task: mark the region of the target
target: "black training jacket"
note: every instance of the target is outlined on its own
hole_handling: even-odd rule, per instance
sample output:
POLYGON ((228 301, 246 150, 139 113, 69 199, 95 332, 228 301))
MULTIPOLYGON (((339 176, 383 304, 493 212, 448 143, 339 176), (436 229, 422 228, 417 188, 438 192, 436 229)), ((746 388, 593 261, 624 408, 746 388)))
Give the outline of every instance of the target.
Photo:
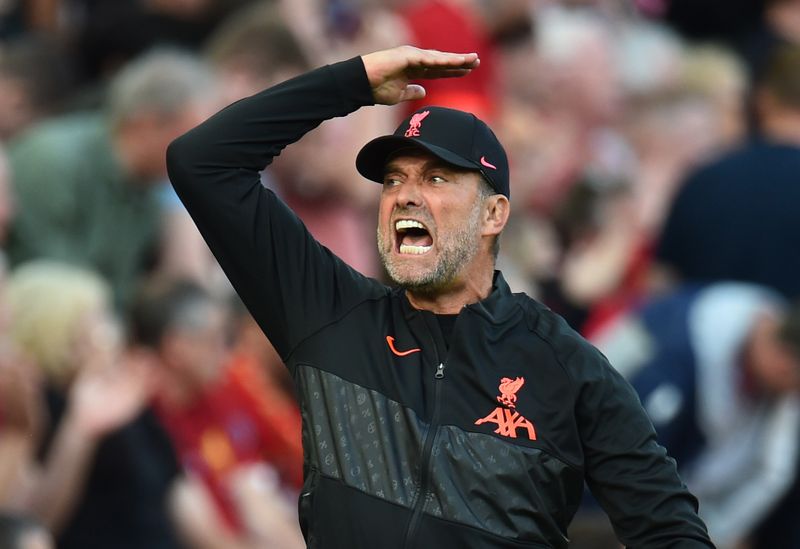
POLYGON ((270 191, 261 186, 259 173, 281 150, 327 119, 345 115, 373 101, 360 57, 313 71, 234 104, 170 144, 167 163, 172 183, 231 282, 286 363, 296 383, 303 420, 306 480, 300 499, 301 523, 309 548, 509 548, 568 547, 567 528, 580 502, 585 479, 612 521, 621 540, 630 547, 711 547, 695 501, 680 481, 673 461, 667 457, 633 391, 597 352, 553 313, 524 294, 512 294, 499 272, 489 298, 465 307, 457 317, 448 352, 433 314, 412 308, 403 293, 357 273, 313 239, 298 218, 270 191))

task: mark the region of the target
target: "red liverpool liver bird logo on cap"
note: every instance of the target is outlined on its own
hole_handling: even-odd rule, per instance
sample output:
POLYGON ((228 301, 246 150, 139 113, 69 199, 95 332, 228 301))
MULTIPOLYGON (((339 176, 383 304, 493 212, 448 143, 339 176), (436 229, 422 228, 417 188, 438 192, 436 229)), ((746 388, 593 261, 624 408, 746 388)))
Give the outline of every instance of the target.
POLYGON ((510 378, 503 377, 498 388, 501 394, 497 397, 497 401, 502 404, 485 417, 475 421, 475 425, 480 425, 484 423, 493 423, 498 426, 493 432, 512 438, 517 438, 517 430, 521 428, 526 430, 529 440, 536 440, 536 432, 532 423, 516 411, 517 392, 521 389, 525 382, 523 377, 510 378))
POLYGON ((427 110, 422 112, 413 114, 409 122, 409 127, 405 133, 405 137, 417 137, 421 134, 419 130, 423 120, 431 113, 427 110))

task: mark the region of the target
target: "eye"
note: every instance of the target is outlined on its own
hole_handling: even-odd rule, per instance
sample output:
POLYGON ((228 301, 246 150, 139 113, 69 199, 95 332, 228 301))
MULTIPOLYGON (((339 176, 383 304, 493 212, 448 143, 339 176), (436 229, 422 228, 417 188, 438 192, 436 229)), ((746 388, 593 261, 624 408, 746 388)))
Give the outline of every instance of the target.
POLYGON ((429 180, 433 183, 443 183, 447 181, 447 180, 444 176, 440 175, 436 174, 438 175, 432 175, 429 180))
POLYGON ((394 187, 400 184, 401 182, 400 180, 394 177, 386 176, 383 181, 383 185, 385 188, 394 187))

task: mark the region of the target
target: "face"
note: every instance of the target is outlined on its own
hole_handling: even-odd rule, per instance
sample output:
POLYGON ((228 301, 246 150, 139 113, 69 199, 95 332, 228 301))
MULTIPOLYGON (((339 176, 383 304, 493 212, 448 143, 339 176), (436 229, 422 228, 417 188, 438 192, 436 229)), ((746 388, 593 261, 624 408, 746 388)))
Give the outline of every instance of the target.
POLYGON ((192 311, 193 321, 183 326, 172 329, 165 337, 162 347, 162 352, 170 365, 182 374, 183 381, 193 387, 202 387, 217 379, 226 360, 227 346, 227 314, 223 308, 211 303, 197 303, 192 311))
POLYGON ((123 136, 124 149, 123 156, 127 158, 128 167, 133 176, 145 184, 160 184, 167 175, 165 152, 171 141, 199 124, 213 114, 219 105, 215 95, 188 103, 181 109, 166 117, 153 111, 128 119, 119 126, 118 132, 123 136))
POLYGON ((410 290, 428 293, 438 292, 469 276, 473 261, 481 250, 483 200, 480 191, 481 178, 478 172, 461 170, 448 165, 429 154, 415 153, 394 158, 387 165, 380 202, 377 234, 379 253, 386 271, 395 283, 410 290))
POLYGON ((800 364, 786 344, 779 337, 780 321, 777 317, 766 314, 759 318, 754 326, 749 346, 750 362, 750 368, 761 390, 769 394, 783 394, 800 390, 800 364))

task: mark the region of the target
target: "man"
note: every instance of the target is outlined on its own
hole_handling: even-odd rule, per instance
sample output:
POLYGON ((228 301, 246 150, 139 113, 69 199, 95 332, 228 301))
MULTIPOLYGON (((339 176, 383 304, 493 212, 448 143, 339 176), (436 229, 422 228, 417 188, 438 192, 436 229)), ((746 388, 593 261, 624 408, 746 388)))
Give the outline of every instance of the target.
MULTIPOLYGON (((296 494, 302 485, 301 457, 284 437, 293 435, 299 438, 300 424, 299 414, 293 409, 289 419, 294 432, 288 433, 281 420, 287 419, 265 404, 254 399, 249 387, 228 365, 227 335, 229 331, 227 309, 198 284, 185 280, 154 280, 148 282, 137 295, 132 308, 129 325, 133 342, 141 348, 148 350, 157 372, 154 406, 157 416, 169 434, 184 467, 195 480, 200 480, 211 501, 211 522, 220 525, 216 534, 222 547, 278 547, 280 538, 286 538, 285 547, 298 547, 302 542, 295 515, 281 511, 288 501, 278 491, 296 494), (264 501, 269 493, 273 497, 254 506, 243 497, 237 479, 254 471, 268 471, 275 476, 275 487, 262 493, 264 501), (269 522, 274 530, 268 539, 251 539, 253 531, 247 517, 258 516, 258 523, 269 522), (272 521, 262 514, 264 510, 272 513, 272 521)), ((191 543, 203 546, 201 541, 210 538, 207 530, 186 532, 191 543)), ((258 390, 264 371, 256 370, 248 383, 258 390)))
MULTIPOLYGON (((717 547, 742 547, 745 541, 756 542, 755 528, 773 510, 795 481, 800 431, 800 405, 797 397, 800 381, 800 307, 788 308, 780 296, 762 287, 746 283, 722 282, 704 286, 686 285, 646 303, 642 308, 621 318, 594 342, 636 389, 658 433, 658 440, 678 462, 680 473, 700 502, 700 512, 717 547)), ((796 547, 785 535, 778 544, 753 545, 768 547, 796 547)))
POLYGON ((9 152, 13 186, 18 202, 17 214, 11 227, 8 248, 11 265, 42 257, 75 263, 98 271, 112 284, 116 305, 123 309, 157 248, 162 212, 157 193, 166 176, 164 153, 170 141, 208 116, 218 105, 211 71, 200 61, 191 55, 170 51, 155 51, 125 66, 112 81, 105 112, 73 113, 46 121, 30 129, 9 145, 9 152))
POLYGON ((357 157, 357 167, 366 177, 383 183, 377 232, 380 254, 397 290, 356 273, 310 237, 297 218, 259 183, 259 173, 282 149, 329 117, 342 116, 364 105, 389 104, 424 97, 424 89, 409 79, 462 76, 478 66, 478 54, 452 54, 404 46, 323 67, 235 104, 169 145, 168 165, 172 182, 229 278, 293 374, 304 419, 305 483, 300 498, 301 525, 309 547, 567 547, 566 531, 587 481, 611 517, 623 542, 634 547, 710 547, 694 498, 685 489, 632 391, 604 359, 552 313, 523 294, 512 295, 500 272, 493 272, 494 252, 509 213, 508 164, 502 147, 487 126, 468 113, 431 106, 416 112, 391 135, 369 142, 357 157))
POLYGON ((800 200, 800 187, 797 183, 797 174, 800 169, 800 46, 789 46, 776 52, 766 70, 756 98, 761 133, 759 137, 689 175, 676 197, 666 221, 656 252, 656 258, 666 273, 685 281, 739 280, 765 285, 792 299, 800 296, 800 222, 796 207, 800 200))

